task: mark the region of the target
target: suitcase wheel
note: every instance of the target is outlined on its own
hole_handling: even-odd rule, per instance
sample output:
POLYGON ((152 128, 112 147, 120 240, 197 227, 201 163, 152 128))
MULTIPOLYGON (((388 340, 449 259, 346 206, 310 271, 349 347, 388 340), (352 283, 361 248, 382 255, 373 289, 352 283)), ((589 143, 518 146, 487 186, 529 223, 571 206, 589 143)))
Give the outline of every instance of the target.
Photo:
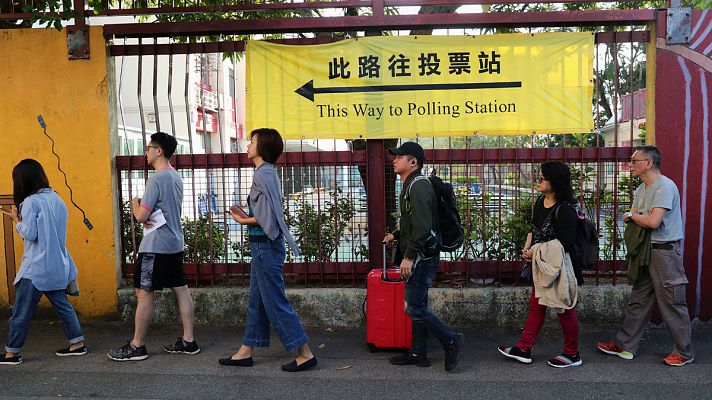
POLYGON ((374 353, 378 351, 378 348, 372 343, 367 343, 368 348, 371 353, 374 353))

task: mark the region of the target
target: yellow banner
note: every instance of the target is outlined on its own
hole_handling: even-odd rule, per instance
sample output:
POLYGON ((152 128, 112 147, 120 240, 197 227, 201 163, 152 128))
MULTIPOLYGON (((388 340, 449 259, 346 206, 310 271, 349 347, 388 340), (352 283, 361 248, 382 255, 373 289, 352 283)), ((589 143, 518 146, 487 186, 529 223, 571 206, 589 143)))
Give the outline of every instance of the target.
POLYGON ((593 131, 592 107, 594 38, 592 33, 537 33, 475 36, 422 36, 372 37, 346 40, 325 45, 303 46, 278 45, 262 41, 250 41, 247 45, 247 129, 270 127, 278 130, 287 138, 386 138, 428 136, 455 136, 482 133, 490 135, 544 133, 577 133, 593 131))

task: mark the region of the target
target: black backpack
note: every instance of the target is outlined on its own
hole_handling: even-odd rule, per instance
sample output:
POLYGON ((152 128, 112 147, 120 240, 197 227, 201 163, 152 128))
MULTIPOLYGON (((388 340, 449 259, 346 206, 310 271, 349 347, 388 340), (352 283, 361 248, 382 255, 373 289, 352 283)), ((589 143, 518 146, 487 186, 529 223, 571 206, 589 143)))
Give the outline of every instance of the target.
POLYGON ((448 182, 444 181, 433 173, 428 178, 422 177, 418 177, 413 180, 408 187, 405 196, 405 200, 409 202, 411 186, 418 180, 426 179, 430 182, 434 190, 437 202, 438 224, 434 238, 436 242, 435 246, 439 251, 452 252, 461 247, 464 241, 464 233, 452 185, 448 182))
MULTIPOLYGON (((585 212, 582 208, 574 207, 577 213, 578 221, 575 246, 581 257, 581 269, 593 269, 599 254, 599 239, 595 224, 587 217, 585 212)), ((558 206, 555 213, 555 217, 558 217, 558 206)))

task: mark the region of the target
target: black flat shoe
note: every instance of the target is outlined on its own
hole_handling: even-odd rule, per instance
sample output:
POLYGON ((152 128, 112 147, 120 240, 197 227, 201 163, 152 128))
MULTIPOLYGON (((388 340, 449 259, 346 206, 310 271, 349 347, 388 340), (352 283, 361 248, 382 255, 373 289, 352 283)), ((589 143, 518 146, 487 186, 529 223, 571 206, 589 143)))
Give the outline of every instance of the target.
POLYGON ((230 366, 234 366, 249 367, 253 366, 253 361, 252 357, 245 358, 243 359, 234 359, 227 357, 229 358, 223 358, 219 359, 219 364, 221 365, 230 366))
POLYGON ((317 361, 316 357, 312 357, 312 358, 308 360, 301 364, 297 364, 296 359, 290 363, 282 365, 281 370, 288 372, 296 372, 305 371, 312 368, 317 365, 317 361))

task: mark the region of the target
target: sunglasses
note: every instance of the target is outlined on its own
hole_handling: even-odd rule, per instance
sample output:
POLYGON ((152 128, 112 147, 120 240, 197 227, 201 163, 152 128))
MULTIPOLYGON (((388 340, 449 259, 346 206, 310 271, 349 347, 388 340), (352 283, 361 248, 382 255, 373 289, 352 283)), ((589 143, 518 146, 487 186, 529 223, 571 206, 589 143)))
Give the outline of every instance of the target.
POLYGON ((537 177, 536 182, 539 183, 540 183, 546 180, 547 179, 542 176, 538 176, 540 177, 537 177))

